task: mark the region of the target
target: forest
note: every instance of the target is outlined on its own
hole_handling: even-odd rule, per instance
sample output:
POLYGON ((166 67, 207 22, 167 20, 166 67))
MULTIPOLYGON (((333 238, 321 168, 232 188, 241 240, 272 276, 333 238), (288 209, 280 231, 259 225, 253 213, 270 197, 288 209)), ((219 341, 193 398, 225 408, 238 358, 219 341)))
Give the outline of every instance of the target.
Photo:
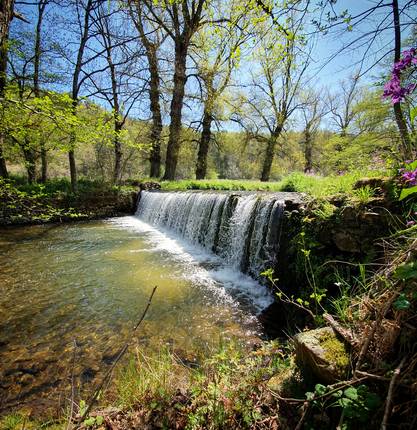
POLYGON ((0 430, 119 430, 142 429, 223 430, 297 430, 416 429, 417 419, 417 0, 35 0, 0 0, 0 430))
POLYGON ((413 76, 415 32, 414 1, 396 7, 386 4, 373 6, 356 14, 335 7, 332 2, 290 2, 282 5, 255 1, 209 2, 205 1, 167 5, 163 2, 114 2, 29 1, 16 3, 13 19, 13 2, 5 2, 2 28, 1 135, 1 176, 26 175, 29 183, 68 175, 75 191, 79 176, 118 184, 129 178, 196 179, 240 179, 277 180, 294 171, 322 175, 341 174, 357 170, 383 170, 411 157, 415 146, 413 98, 413 76), (348 72, 329 86, 319 78, 325 61, 335 70, 339 70, 338 62, 343 55, 353 60, 348 72), (393 62, 398 61, 408 46, 409 64, 401 70, 401 82, 389 81, 393 62), (338 37, 342 42, 326 52, 319 47, 338 37), (387 88, 387 81, 401 87, 400 95, 387 88), (399 19, 397 27, 392 25, 392 16, 399 19), (373 26, 366 32, 365 25, 373 26))

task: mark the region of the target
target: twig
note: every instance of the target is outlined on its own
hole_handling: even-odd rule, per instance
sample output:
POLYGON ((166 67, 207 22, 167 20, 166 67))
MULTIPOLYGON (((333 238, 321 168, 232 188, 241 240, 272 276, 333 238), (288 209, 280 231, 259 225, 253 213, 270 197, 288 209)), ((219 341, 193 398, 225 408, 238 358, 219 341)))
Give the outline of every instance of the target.
POLYGON ((394 301, 399 294, 399 290, 395 292, 388 301, 385 307, 373 324, 371 330, 369 334, 365 340, 360 351, 358 359, 356 363, 355 369, 353 373, 353 377, 356 378, 357 372, 360 368, 366 355, 369 348, 370 343, 374 336, 378 327, 379 327, 383 319, 394 301))
POLYGON ((353 334, 339 324, 331 315, 326 313, 327 314, 323 314, 323 318, 327 321, 330 326, 351 345, 356 345, 358 341, 357 340, 353 335, 353 334))
POLYGON ((406 361, 407 357, 406 355, 401 361, 394 371, 389 387, 387 397, 384 414, 383 420, 381 424, 381 430, 386 430, 387 428, 388 420, 391 413, 391 406, 393 393, 395 385, 400 373, 401 369, 406 361))
POLYGON ((269 388, 270 387, 265 387, 272 395, 280 400, 291 403, 291 402, 296 403, 301 403, 310 402, 322 399, 331 395, 343 388, 354 385, 369 378, 365 374, 363 377, 356 379, 352 379, 338 382, 334 384, 326 386, 331 389, 323 394, 319 396, 313 396, 312 398, 308 399, 286 398, 282 397, 277 393, 269 388))
POLYGON ((343 408, 340 418, 339 422, 336 428, 336 430, 342 430, 343 423, 345 414, 345 408, 343 408))
POLYGON ((303 425, 311 404, 309 401, 305 401, 303 407, 303 412, 301 417, 296 426, 295 430, 301 430, 301 429, 303 425))
POLYGON ((76 352, 77 344, 75 338, 73 342, 74 343, 74 347, 72 364, 71 375, 71 402, 70 411, 67 424, 66 430, 70 430, 72 427, 72 421, 74 409, 75 394, 74 375, 76 356, 76 352))
POLYGON ((117 364, 126 352, 130 344, 130 341, 133 334, 138 328, 144 319, 146 315, 152 301, 155 292, 157 288, 156 285, 152 291, 147 304, 139 320, 133 328, 131 332, 130 338, 124 345, 117 356, 112 365, 108 370, 101 381, 96 387, 94 391, 87 404, 87 407, 83 413, 78 420, 78 424, 76 427, 77 430, 84 419, 88 415, 102 388, 106 382, 108 378, 110 378, 113 371, 117 364))

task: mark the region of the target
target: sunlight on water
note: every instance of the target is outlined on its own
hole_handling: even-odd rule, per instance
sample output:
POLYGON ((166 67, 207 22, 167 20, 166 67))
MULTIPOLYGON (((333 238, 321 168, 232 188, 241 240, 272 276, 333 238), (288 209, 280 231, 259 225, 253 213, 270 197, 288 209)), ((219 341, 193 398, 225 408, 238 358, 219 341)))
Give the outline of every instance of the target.
POLYGON ((271 298, 264 288, 247 276, 224 265, 220 258, 200 247, 188 244, 169 234, 159 231, 133 216, 100 221, 74 224, 24 227, 0 231, 0 411, 4 412, 18 406, 30 405, 36 408, 62 407, 68 393, 74 342, 77 346, 75 371, 81 392, 88 392, 128 337, 130 329, 141 313, 155 284, 158 288, 146 320, 135 337, 135 341, 146 348, 154 349, 166 344, 181 355, 192 356, 210 349, 222 338, 241 338, 242 342, 251 341, 260 331, 253 315, 270 303, 271 298))

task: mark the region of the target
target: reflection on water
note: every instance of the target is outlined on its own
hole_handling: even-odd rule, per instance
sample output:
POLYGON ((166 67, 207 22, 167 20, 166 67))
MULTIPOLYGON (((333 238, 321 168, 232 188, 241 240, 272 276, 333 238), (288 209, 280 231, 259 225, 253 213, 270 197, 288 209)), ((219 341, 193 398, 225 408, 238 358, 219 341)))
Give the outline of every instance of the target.
POLYGON ((39 410, 48 407, 59 407, 66 403, 73 354, 76 350, 76 365, 74 370, 81 390, 91 390, 93 384, 112 361, 115 355, 128 336, 131 327, 141 314, 154 284, 158 288, 147 317, 134 340, 146 348, 156 349, 162 344, 167 344, 181 354, 192 356, 213 346, 221 338, 238 337, 246 341, 255 335, 259 329, 247 305, 262 307, 269 299, 262 289, 256 290, 252 281, 240 275, 228 272, 212 255, 199 255, 199 249, 189 249, 132 217, 120 219, 56 226, 37 226, 0 230, 0 414, 21 405, 30 405, 39 410), (239 306, 235 296, 239 296, 239 306))

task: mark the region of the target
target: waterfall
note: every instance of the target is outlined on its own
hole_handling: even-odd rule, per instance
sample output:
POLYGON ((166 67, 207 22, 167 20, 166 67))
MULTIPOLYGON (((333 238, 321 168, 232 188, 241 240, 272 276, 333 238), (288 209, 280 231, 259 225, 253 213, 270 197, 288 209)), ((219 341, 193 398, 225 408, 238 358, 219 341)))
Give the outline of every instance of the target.
POLYGON ((267 195, 199 192, 152 192, 142 191, 136 214, 138 218, 152 225, 170 230, 192 243, 197 244, 218 255, 229 265, 256 278, 259 276, 260 272, 274 263, 279 244, 280 223, 284 209, 284 201, 279 199, 278 195, 267 195))

